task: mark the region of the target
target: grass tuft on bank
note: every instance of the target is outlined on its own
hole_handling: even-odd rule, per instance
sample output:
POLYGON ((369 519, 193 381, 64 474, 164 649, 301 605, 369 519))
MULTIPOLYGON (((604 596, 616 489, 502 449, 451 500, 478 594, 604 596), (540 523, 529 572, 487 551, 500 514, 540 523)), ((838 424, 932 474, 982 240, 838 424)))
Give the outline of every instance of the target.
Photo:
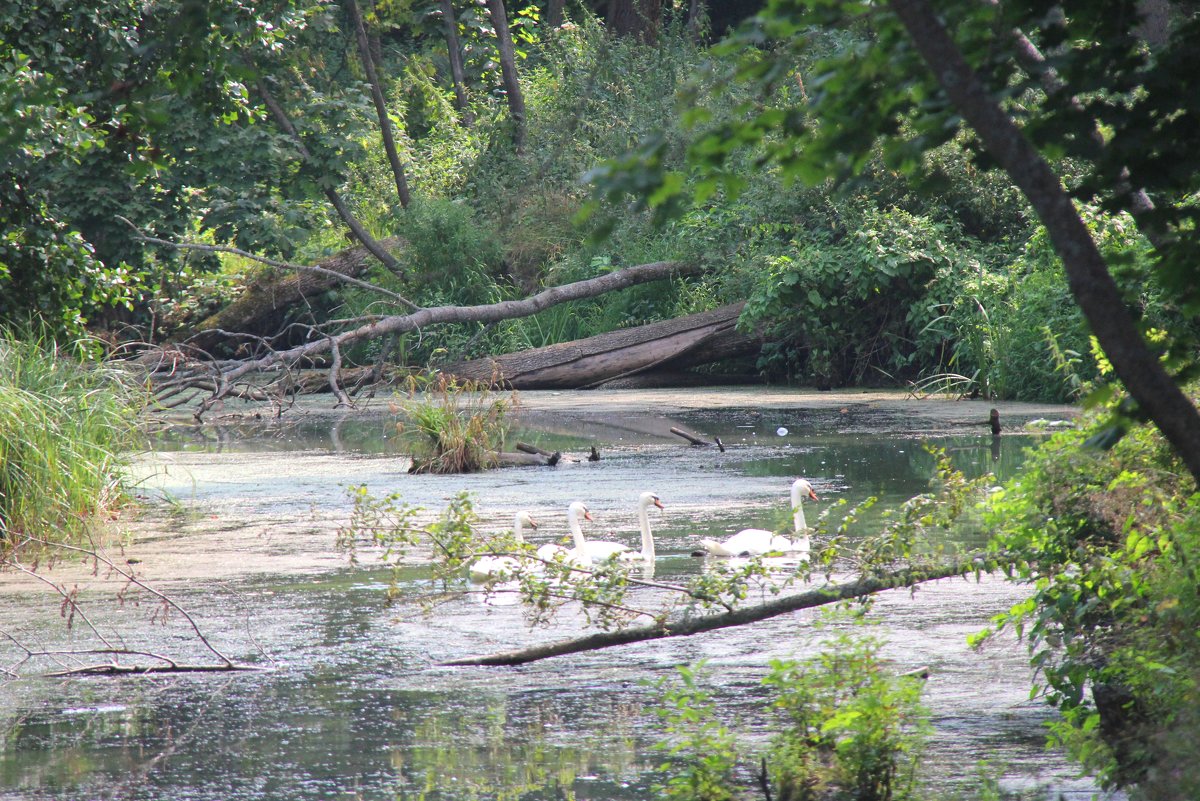
POLYGON ((0 331, 0 552, 7 552, 28 537, 62 542, 77 540, 94 531, 97 522, 121 503, 125 495, 120 476, 123 454, 137 442, 137 420, 143 396, 115 370, 85 360, 86 343, 64 348, 40 337, 23 338, 8 329, 0 331))

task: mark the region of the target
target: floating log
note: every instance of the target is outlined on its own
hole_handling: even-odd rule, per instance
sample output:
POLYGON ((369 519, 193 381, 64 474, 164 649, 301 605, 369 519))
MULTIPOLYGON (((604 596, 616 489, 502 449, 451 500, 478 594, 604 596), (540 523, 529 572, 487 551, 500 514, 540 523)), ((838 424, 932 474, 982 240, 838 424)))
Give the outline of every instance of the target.
POLYGON ((528 454, 535 454, 547 457, 553 456, 553 453, 537 446, 522 442, 517 442, 515 445, 516 450, 528 454))
POLYGON ((533 466, 556 466, 561 458, 561 452, 556 452, 549 454, 521 452, 501 452, 496 455, 498 467, 533 466))
POLYGON ((621 330, 560 344, 448 365, 442 371, 466 379, 490 383, 499 375, 504 386, 519 389, 562 389, 599 387, 612 380, 645 373, 675 371, 732 357, 755 354, 763 342, 759 335, 737 332, 736 324, 744 304, 736 303, 705 312, 621 330))
POLYGON ((707 441, 701 438, 684 431, 676 427, 670 427, 670 432, 687 440, 694 446, 711 446, 713 443, 707 441))

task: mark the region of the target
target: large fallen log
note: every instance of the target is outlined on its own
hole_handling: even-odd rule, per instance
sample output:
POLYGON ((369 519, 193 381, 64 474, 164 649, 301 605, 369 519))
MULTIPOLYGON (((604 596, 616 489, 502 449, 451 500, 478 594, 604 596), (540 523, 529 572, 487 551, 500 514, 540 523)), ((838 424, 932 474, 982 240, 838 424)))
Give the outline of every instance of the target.
POLYGON ((754 353, 761 347, 762 339, 758 335, 738 332, 735 327, 744 303, 736 303, 705 312, 606 333, 579 340, 497 356, 456 363, 442 368, 444 372, 475 381, 490 381, 498 374, 504 386, 518 389, 559 389, 596 387, 609 381, 657 371, 672 371, 754 353))

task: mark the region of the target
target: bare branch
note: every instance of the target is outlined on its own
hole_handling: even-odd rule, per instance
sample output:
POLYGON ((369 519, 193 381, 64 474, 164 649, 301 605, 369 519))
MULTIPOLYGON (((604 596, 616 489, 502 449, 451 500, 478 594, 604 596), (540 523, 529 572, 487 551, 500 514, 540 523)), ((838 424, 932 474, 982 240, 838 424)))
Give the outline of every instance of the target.
POLYGON ((350 330, 282 350, 232 363, 215 370, 209 379, 213 386, 210 396, 203 401, 196 413, 197 419, 218 401, 234 393, 237 381, 245 376, 318 356, 337 348, 344 348, 356 342, 420 330, 424 327, 440 324, 477 322, 488 323, 531 316, 561 303, 588 298, 652 281, 699 272, 701 267, 674 262, 658 262, 626 268, 589 279, 547 289, 528 298, 474 306, 445 306, 420 309, 409 314, 380 317, 350 330))
POLYGON ((131 572, 124 569, 115 562, 96 550, 84 548, 63 543, 57 543, 34 537, 27 537, 28 541, 50 548, 81 554, 104 563, 115 573, 134 585, 154 596, 181 615, 187 622, 197 638, 205 648, 225 664, 227 668, 231 668, 236 664, 212 644, 189 613, 171 597, 144 582, 131 572))

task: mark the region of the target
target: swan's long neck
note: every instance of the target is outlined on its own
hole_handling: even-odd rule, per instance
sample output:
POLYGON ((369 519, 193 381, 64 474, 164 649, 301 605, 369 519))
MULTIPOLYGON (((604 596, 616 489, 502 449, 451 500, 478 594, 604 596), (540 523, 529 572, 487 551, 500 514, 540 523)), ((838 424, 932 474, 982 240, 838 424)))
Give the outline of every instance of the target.
POLYGON ((792 494, 793 518, 794 532, 798 534, 804 533, 808 528, 806 521, 803 505, 803 495, 799 487, 792 487, 792 494))
POLYGON ((576 509, 569 510, 568 519, 569 529, 573 537, 574 547, 580 549, 585 548, 586 543, 576 509))
POLYGON ((523 530, 524 526, 523 521, 523 515, 519 514, 515 517, 513 530, 515 539, 520 543, 524 543, 523 534, 523 530))
POLYGON ((648 515, 648 504, 642 503, 639 507, 639 519, 642 541, 641 553, 642 557, 645 561, 650 562, 655 559, 655 548, 648 515))

